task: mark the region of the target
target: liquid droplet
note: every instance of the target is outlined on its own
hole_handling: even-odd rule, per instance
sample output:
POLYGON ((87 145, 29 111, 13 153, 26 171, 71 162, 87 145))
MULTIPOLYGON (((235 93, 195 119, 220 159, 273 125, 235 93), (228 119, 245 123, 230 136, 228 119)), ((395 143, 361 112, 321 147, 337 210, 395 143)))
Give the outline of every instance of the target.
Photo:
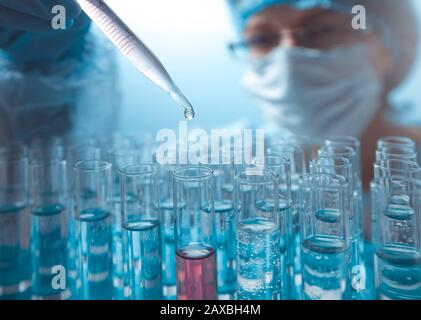
POLYGON ((173 92, 170 92, 170 95, 177 103, 180 106, 184 109, 184 117, 188 120, 192 120, 195 116, 194 110, 191 104, 190 103, 181 92, 177 87, 173 92))
POLYGON ((191 120, 194 119, 195 114, 194 113, 193 109, 188 109, 187 107, 184 111, 184 115, 187 120, 191 120))

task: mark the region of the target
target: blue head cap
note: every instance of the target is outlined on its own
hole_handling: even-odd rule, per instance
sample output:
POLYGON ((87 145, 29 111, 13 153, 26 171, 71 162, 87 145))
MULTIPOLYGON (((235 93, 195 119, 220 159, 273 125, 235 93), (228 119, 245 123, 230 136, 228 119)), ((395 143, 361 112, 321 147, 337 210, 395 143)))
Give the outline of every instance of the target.
POLYGON ((247 24, 249 18, 268 7, 275 5, 286 5, 303 10, 317 7, 341 11, 352 15, 351 8, 355 5, 362 5, 366 8, 367 16, 367 22, 379 26, 380 32, 380 39, 390 53, 393 70, 389 76, 386 90, 390 90, 397 86, 406 76, 412 66, 416 56, 419 38, 418 27, 418 20, 411 0, 306 0, 227 0, 228 4, 230 8, 238 31, 242 32, 247 24))

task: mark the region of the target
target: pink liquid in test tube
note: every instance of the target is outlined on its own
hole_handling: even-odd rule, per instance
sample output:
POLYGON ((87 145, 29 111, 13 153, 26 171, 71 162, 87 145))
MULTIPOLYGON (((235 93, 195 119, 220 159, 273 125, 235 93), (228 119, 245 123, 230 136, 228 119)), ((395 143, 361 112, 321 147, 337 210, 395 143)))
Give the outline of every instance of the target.
POLYGON ((177 296, 178 300, 216 300, 217 298, 216 256, 215 251, 212 247, 200 245, 193 245, 178 249, 176 254, 177 274, 177 296))

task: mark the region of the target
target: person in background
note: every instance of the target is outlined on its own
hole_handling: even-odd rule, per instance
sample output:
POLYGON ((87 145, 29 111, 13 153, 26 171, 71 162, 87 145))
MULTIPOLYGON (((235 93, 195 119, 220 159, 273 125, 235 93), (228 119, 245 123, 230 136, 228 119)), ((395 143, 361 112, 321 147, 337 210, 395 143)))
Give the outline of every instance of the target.
POLYGON ((111 131, 117 121, 118 94, 115 76, 115 64, 106 41, 100 40, 90 30, 91 22, 74 0, 0 0, 0 144, 15 142, 27 142, 59 136, 106 133, 111 131), (51 10, 58 4, 66 9, 66 30, 55 30, 52 23, 54 15, 51 10))
POLYGON ((366 187, 371 179, 376 141, 382 136, 407 136, 421 143, 421 129, 395 125, 387 115, 390 109, 389 96, 406 77, 415 59, 418 41, 418 27, 411 1, 405 0, 229 0, 229 5, 242 39, 230 46, 234 53, 247 61, 247 70, 243 79, 243 83, 248 92, 256 99, 270 131, 275 135, 290 134, 302 135, 317 139, 329 136, 350 135, 360 138, 363 158, 362 171, 366 187), (353 5, 362 5, 366 9, 367 19, 366 29, 356 29, 352 22, 355 15, 352 11, 353 5))

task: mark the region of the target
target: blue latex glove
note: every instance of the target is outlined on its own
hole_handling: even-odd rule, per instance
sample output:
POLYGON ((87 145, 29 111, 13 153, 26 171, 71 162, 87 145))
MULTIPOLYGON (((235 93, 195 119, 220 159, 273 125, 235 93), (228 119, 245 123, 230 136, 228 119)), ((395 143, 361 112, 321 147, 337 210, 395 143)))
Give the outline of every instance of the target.
POLYGON ((90 21, 88 17, 82 13, 78 4, 72 0, 0 0, 0 48, 4 50, 9 59, 17 63, 36 66, 41 65, 52 64, 67 57, 77 55, 82 49, 84 36, 89 29, 90 21), (54 30, 52 27, 52 19, 55 15, 51 12, 54 5, 63 5, 66 9, 66 15, 68 28, 65 30, 54 30))

